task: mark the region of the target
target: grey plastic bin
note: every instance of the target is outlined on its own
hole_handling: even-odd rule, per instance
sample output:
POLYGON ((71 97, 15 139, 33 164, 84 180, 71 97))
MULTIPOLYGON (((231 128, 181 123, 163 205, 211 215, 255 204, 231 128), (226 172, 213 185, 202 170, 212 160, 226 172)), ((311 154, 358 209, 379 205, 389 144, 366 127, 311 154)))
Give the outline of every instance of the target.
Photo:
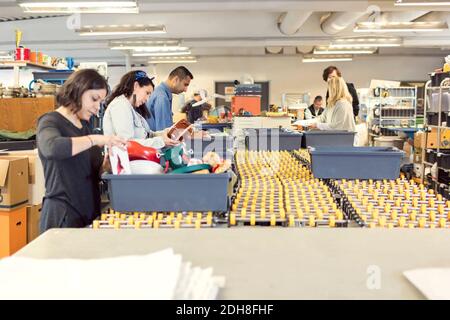
POLYGON ((316 178, 333 179, 395 179, 399 177, 400 173, 400 165, 404 152, 395 148, 377 147, 319 147, 315 148, 310 148, 312 171, 316 178))
POLYGON ((245 139, 245 146, 247 150, 256 151, 288 151, 297 150, 301 148, 302 144, 303 134, 298 132, 288 131, 281 129, 272 129, 264 128, 262 129, 247 129, 245 139))
POLYGON ((201 158, 208 152, 212 151, 217 153, 221 157, 226 159, 233 160, 234 151, 233 146, 234 141, 232 136, 212 136, 211 140, 201 139, 190 139, 185 141, 187 149, 193 151, 192 157, 197 158, 201 158))
POLYGON ((207 211, 224 212, 228 210, 229 202, 228 194, 227 193, 230 176, 227 172, 222 174, 173 174, 143 175, 115 175, 107 174, 103 175, 103 179, 107 181, 111 208, 117 211, 207 211))
POLYGON ((315 131, 308 131, 303 133, 304 137, 304 141, 303 148, 310 147, 343 146, 353 146, 354 142, 354 137, 356 133, 355 132, 341 131, 333 131, 329 130, 325 131, 313 130, 315 131))

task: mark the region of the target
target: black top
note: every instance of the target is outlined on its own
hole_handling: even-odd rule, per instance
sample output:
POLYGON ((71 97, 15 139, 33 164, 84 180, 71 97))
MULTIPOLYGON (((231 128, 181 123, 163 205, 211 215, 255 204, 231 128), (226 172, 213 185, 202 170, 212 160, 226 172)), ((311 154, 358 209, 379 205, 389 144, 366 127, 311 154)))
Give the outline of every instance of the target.
POLYGON ((193 124, 196 120, 200 119, 203 115, 203 111, 206 110, 210 110, 211 106, 210 104, 206 103, 203 104, 199 106, 193 107, 193 103, 194 104, 198 102, 194 99, 185 104, 181 111, 187 114, 187 120, 191 123, 193 124))
POLYGON ((50 199, 62 201, 81 217, 86 226, 90 224, 100 212, 99 171, 103 162, 101 148, 97 147, 93 147, 72 157, 72 137, 77 137, 89 135, 91 131, 86 121, 81 121, 82 129, 78 128, 62 115, 57 112, 51 112, 44 115, 39 119, 37 131, 37 143, 39 156, 43 164, 46 190, 45 199, 50 199))
MULTIPOLYGON (((352 99, 353 112, 355 117, 358 115, 359 111, 359 100, 356 89, 352 83, 346 83, 349 92, 352 97, 353 101, 352 99)), ((328 101, 329 96, 329 92, 327 91, 326 97, 326 101, 328 101)))
POLYGON ((307 109, 309 109, 312 115, 312 116, 316 117, 322 114, 324 110, 321 106, 316 114, 316 109, 314 108, 314 104, 313 104, 307 109))

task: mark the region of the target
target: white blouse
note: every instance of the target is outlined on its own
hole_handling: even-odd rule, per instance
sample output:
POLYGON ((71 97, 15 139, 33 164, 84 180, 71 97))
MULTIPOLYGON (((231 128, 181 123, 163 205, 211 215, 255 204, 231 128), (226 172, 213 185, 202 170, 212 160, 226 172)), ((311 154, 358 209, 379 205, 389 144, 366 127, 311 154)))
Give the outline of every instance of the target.
POLYGON ((355 122, 353 112, 352 104, 345 99, 341 99, 333 106, 327 106, 322 114, 317 118, 315 118, 317 126, 320 130, 342 130, 351 132, 355 132, 355 122))
POLYGON ((155 132, 151 131, 145 118, 139 114, 124 95, 117 97, 108 105, 103 118, 103 131, 105 135, 116 135, 128 140, 133 140, 145 146, 161 149, 165 146, 164 139, 160 136, 163 132, 155 132))

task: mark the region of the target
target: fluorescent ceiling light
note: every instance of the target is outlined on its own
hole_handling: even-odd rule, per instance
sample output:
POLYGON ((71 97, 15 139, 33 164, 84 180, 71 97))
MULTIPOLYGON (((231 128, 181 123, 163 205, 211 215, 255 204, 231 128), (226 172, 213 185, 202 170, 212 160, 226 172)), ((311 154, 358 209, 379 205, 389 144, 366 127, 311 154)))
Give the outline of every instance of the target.
POLYGON ((339 62, 352 61, 353 59, 354 58, 350 55, 328 55, 330 56, 322 55, 317 56, 311 55, 306 55, 305 57, 304 55, 302 62, 306 63, 323 62, 339 62))
POLYGON ((450 6, 450 1, 446 0, 435 0, 431 1, 405 0, 396 0, 394 4, 396 5, 394 6, 450 6))
POLYGON ((100 25, 96 26, 83 26, 82 28, 74 30, 82 36, 87 36, 110 35, 125 35, 148 34, 162 34, 166 33, 165 27, 161 25, 100 25))
POLYGON ((315 47, 313 53, 317 55, 343 54, 345 55, 350 54, 373 54, 376 52, 376 48, 372 47, 358 47, 350 48, 352 47, 346 48, 341 48, 319 47, 315 47))
POLYGON ((141 52, 153 52, 162 51, 166 52, 171 51, 185 51, 190 48, 184 47, 180 47, 180 42, 175 40, 158 40, 154 41, 142 40, 113 40, 108 43, 111 50, 133 50, 141 52))
POLYGON ((153 47, 135 47, 131 50, 133 50, 136 52, 175 52, 186 51, 190 48, 187 47, 171 46, 157 46, 153 47))
POLYGON ((148 60, 148 63, 152 64, 171 63, 195 63, 197 62, 196 57, 191 56, 171 57, 159 56, 161 57, 155 57, 148 60))
POLYGON ((353 31, 356 32, 370 32, 368 33, 377 32, 438 32, 448 30, 448 26, 446 22, 360 22, 362 23, 357 23, 353 31))
POLYGON ((138 13, 139 11, 136 1, 117 1, 111 0, 105 1, 99 0, 95 1, 83 0, 72 1, 50 0, 26 0, 24 1, 18 1, 18 5, 24 9, 24 12, 55 13, 138 13))
POLYGON ((137 57, 142 57, 149 56, 153 57, 164 56, 183 56, 190 55, 191 53, 191 51, 188 50, 186 51, 165 52, 160 52, 162 51, 154 52, 141 52, 133 53, 132 56, 137 57))
POLYGON ((382 37, 372 37, 370 38, 343 38, 334 40, 330 45, 331 48, 344 48, 365 47, 400 47, 402 44, 402 38, 382 37))

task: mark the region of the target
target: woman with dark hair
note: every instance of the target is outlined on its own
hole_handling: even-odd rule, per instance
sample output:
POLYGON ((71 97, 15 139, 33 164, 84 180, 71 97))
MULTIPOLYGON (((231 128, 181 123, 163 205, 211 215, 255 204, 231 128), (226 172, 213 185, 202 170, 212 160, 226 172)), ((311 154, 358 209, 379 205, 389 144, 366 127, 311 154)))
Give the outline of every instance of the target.
POLYGON ((154 78, 149 78, 144 71, 139 70, 126 73, 121 79, 118 85, 107 100, 107 108, 103 120, 103 130, 105 134, 112 134, 136 141, 145 146, 161 149, 166 146, 172 146, 179 143, 171 139, 167 136, 168 130, 157 132, 151 131, 147 122, 149 114, 145 104, 153 91, 154 87, 152 80, 154 78))
POLYGON ((40 223, 40 229, 41 233, 51 228, 78 228, 88 226, 100 212, 100 197, 99 186, 100 176, 108 162, 107 155, 103 159, 101 147, 107 145, 110 149, 113 145, 124 149, 127 140, 114 136, 92 134, 88 123, 91 117, 99 112, 101 102, 107 94, 107 83, 103 77, 94 70, 86 69, 73 73, 67 80, 58 92, 56 99, 59 107, 54 111, 44 115, 38 120, 37 137, 37 143, 39 155, 44 167, 46 193, 44 198, 40 223))

